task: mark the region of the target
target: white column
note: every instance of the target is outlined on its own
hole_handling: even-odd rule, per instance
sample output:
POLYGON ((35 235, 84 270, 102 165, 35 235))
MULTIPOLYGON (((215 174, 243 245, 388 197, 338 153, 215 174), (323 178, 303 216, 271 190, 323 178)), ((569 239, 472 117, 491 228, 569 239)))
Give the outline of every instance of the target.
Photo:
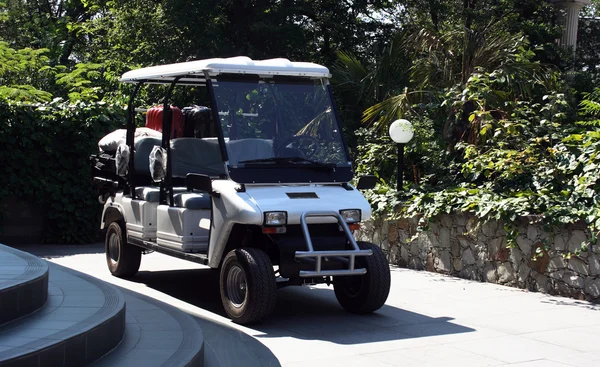
POLYGON ((565 48, 572 48, 573 52, 576 49, 579 17, 580 10, 585 6, 592 3, 588 0, 548 0, 552 3, 562 12, 559 19, 562 23, 563 29, 563 34, 560 40, 560 45, 565 48))

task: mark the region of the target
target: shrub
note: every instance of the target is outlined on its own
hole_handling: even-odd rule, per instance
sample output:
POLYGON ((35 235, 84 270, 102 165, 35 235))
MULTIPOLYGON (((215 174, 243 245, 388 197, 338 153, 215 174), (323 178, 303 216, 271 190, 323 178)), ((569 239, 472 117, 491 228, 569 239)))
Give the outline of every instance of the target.
MULTIPOLYGON (((101 102, 92 103, 78 102, 70 104, 59 99, 55 99, 50 103, 30 105, 0 103, 0 145, 3 149, 0 153, 0 160, 5 167, 0 179, 0 197, 15 196, 20 199, 34 202, 45 216, 46 229, 45 242, 77 243, 88 243, 94 240, 99 228, 99 217, 101 213, 101 206, 97 200, 97 196, 90 184, 90 172, 89 155, 98 151, 97 142, 107 133, 125 125, 125 111, 122 106, 108 104, 101 102)), ((2 208, 0 215, 7 215, 7 208, 2 208)))

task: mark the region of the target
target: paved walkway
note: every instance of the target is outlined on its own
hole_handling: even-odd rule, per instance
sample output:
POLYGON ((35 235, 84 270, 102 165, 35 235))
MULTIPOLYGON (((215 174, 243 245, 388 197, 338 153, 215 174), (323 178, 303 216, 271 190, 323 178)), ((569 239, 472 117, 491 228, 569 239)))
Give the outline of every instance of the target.
POLYGON ((331 289, 323 286, 306 288, 292 287, 280 290, 274 315, 262 325, 248 328, 232 324, 224 315, 220 304, 216 273, 199 265, 158 254, 144 255, 140 273, 130 281, 112 277, 107 270, 102 246, 50 246, 20 247, 51 261, 120 285, 179 307, 197 318, 201 324, 207 343, 207 364, 215 366, 342 366, 346 367, 413 366, 538 366, 542 367, 565 366, 600 366, 600 306, 586 302, 531 293, 516 289, 446 277, 430 273, 399 269, 392 270, 392 291, 385 307, 375 314, 366 316, 349 315, 341 310, 331 289))

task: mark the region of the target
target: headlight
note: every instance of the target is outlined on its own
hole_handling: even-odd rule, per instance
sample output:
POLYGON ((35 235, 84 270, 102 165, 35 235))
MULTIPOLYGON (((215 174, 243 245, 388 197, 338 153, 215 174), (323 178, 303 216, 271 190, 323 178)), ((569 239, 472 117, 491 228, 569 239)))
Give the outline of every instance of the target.
POLYGON ((350 210, 341 210, 340 213, 345 221, 348 223, 359 223, 361 220, 361 211, 357 209, 352 209, 350 210))
POLYGON ((282 212, 268 212, 264 213, 264 225, 269 226, 282 226, 287 224, 287 212, 280 211, 282 212))

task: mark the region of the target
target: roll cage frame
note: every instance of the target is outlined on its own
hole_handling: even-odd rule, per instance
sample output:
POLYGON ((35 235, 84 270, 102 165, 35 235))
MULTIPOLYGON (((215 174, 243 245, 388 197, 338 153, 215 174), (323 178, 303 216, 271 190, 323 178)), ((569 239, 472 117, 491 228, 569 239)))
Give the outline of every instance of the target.
MULTIPOLYGON (((231 179, 228 168, 229 164, 229 159, 222 126, 218 112, 212 78, 225 75, 235 80, 236 78, 243 79, 251 75, 255 75, 260 79, 262 75, 254 74, 219 73, 211 76, 210 71, 204 70, 202 78, 197 78, 196 74, 187 73, 174 76, 173 80, 149 79, 142 79, 134 81, 135 85, 130 95, 127 113, 127 124, 126 143, 130 151, 126 184, 131 198, 137 199, 136 194, 135 165, 135 146, 134 137, 136 128, 135 121, 136 110, 135 105, 135 99, 144 84, 170 85, 164 96, 162 122, 162 134, 161 147, 167 151, 167 169, 165 178, 160 183, 160 204, 173 206, 173 183, 171 159, 171 135, 172 111, 169 101, 176 85, 197 86, 206 86, 211 105, 212 124, 216 124, 216 133, 222 161, 225 167, 225 178, 231 179)), ((284 76, 284 78, 299 79, 321 80, 326 89, 331 102, 331 108, 340 129, 341 121, 338 113, 330 83, 328 77, 294 76, 284 76)), ((350 158, 347 143, 344 134, 340 133, 341 140, 346 157, 350 158)), ((336 183, 348 189, 348 181, 336 183)), ((268 75, 267 78, 278 78, 278 76, 268 75)), ((240 189, 244 190, 243 182, 240 189)))

